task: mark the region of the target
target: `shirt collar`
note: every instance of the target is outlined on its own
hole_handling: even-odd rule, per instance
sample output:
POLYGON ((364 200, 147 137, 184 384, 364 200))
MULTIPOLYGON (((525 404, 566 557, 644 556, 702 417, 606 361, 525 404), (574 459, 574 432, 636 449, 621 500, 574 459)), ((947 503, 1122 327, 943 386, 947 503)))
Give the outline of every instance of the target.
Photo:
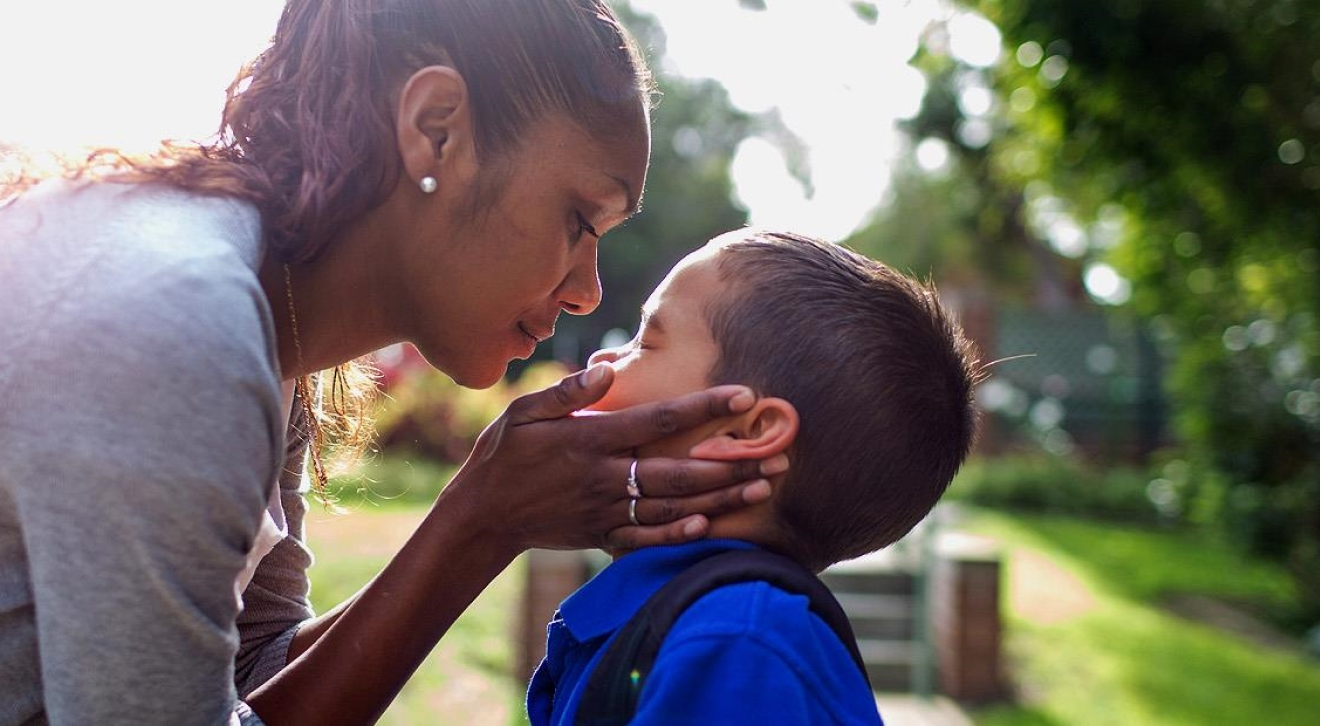
POLYGON ((652 594, 684 570, 702 560, 719 553, 737 549, 755 549, 755 545, 743 541, 723 539, 709 539, 684 544, 650 547, 634 551, 613 562, 564 601, 560 607, 560 617, 575 639, 580 642, 612 632, 628 621, 652 594))

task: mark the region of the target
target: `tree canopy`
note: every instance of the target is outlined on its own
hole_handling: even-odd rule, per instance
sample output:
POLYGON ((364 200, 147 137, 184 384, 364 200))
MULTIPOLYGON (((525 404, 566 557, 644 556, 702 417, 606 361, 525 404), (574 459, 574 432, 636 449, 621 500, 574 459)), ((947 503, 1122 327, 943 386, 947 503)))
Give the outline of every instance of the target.
POLYGON ((990 72, 996 97, 992 138, 983 146, 988 171, 1001 185, 1063 200, 1080 226, 1080 260, 1111 264, 1131 285, 1130 309, 1160 330, 1172 363, 1167 383, 1190 464, 1187 490, 1193 515, 1225 524, 1254 550, 1281 558, 1292 566, 1316 607, 1320 609, 1320 283, 1320 43, 1320 5, 1289 0, 1092 0, 968 0, 967 5, 993 21, 1004 35, 1006 57, 990 72))

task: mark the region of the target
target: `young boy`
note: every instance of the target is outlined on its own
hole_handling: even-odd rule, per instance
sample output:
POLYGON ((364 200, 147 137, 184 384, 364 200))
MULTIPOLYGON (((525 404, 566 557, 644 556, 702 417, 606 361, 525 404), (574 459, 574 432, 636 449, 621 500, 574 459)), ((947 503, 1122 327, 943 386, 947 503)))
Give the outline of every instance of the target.
MULTIPOLYGON (((710 539, 688 544, 639 550, 623 555, 565 601, 549 627, 547 654, 529 686, 528 709, 533 726, 573 724, 586 682, 614 633, 663 585, 695 563, 728 550, 761 548, 787 556, 813 571, 882 548, 903 536, 932 509, 969 451, 977 423, 971 395, 977 374, 969 346, 932 291, 872 260, 830 244, 787 233, 739 230, 718 237, 680 262, 646 302, 638 335, 623 347, 596 352, 591 363, 608 362, 615 368, 615 383, 595 408, 607 410, 670 397, 725 383, 749 384, 760 396, 752 409, 637 453, 639 457, 672 456, 735 460, 788 455, 789 470, 770 477, 771 499, 711 522, 710 539)), ((761 581, 724 586, 700 598, 675 621, 640 691, 633 724, 880 724, 874 696, 839 636, 807 608, 807 599, 761 581)), ((644 523, 648 509, 643 480, 634 515, 644 523)))

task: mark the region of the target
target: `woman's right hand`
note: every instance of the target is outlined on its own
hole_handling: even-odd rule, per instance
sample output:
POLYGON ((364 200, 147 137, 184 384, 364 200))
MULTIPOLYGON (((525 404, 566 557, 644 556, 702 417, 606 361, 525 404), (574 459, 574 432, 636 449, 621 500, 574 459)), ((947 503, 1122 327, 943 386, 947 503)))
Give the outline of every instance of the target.
POLYGON ((616 550, 689 541, 705 535, 711 517, 768 499, 771 490, 765 478, 788 468, 783 455, 764 461, 717 461, 652 458, 639 460, 637 475, 645 496, 635 505, 639 525, 630 524, 627 482, 635 448, 716 419, 748 410, 756 402, 752 390, 742 386, 720 386, 678 398, 605 413, 573 415, 600 399, 610 387, 615 372, 608 364, 598 364, 543 390, 517 398, 480 436, 469 458, 442 495, 448 506, 466 506, 468 518, 515 552, 534 547, 556 549, 598 548, 616 550))

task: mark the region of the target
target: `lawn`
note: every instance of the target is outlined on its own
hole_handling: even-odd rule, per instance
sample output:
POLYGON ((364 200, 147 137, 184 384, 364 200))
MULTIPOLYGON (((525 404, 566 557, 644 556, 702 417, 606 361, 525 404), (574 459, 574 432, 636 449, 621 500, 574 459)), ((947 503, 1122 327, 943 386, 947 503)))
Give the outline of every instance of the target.
MULTIPOLYGON (((1320 724, 1320 664, 1288 649, 1260 645, 1255 639, 1173 613, 1173 605, 1201 598, 1264 614, 1287 613, 1293 586, 1277 567, 1245 560, 1217 542, 1186 531, 1165 531, 1044 516, 973 511, 958 527, 999 540, 1005 553, 1004 601, 1009 634, 1006 649, 1018 703, 972 712, 974 721, 984 726, 1204 725, 1267 722, 1275 726, 1320 724)), ((523 574, 521 559, 485 591, 427 660, 380 723, 387 724, 525 724, 521 708, 523 685, 509 677, 514 654, 512 634, 523 574)), ((381 505, 357 504, 349 514, 333 515, 313 506, 307 527, 318 559, 313 572, 313 599, 319 611, 326 609, 363 585, 402 543, 425 512, 425 506, 396 501, 381 505)))
POLYGON ((1279 726, 1320 724, 1320 663, 1288 648, 1260 644, 1261 635, 1238 635, 1222 627, 1172 613, 1177 603, 1233 603, 1237 609, 1266 614, 1287 612, 1293 587, 1281 569, 1245 560, 1213 539, 1185 531, 1163 531, 1055 517, 976 512, 961 527, 997 539, 1005 550, 1009 665, 1020 703, 974 713, 975 722, 989 726, 1138 724, 1196 726, 1266 722, 1279 726))
MULTIPOLYGON (((526 722, 522 708, 524 686, 510 676, 514 654, 513 627, 523 573, 523 562, 521 558, 490 585, 455 625, 414 675, 379 723, 389 726, 420 724, 507 725, 526 722)), ((321 613, 355 592, 382 568, 390 556, 398 550, 425 513, 426 506, 396 503, 386 506, 358 505, 345 514, 333 514, 312 503, 306 527, 317 561, 311 572, 313 604, 321 613)))

